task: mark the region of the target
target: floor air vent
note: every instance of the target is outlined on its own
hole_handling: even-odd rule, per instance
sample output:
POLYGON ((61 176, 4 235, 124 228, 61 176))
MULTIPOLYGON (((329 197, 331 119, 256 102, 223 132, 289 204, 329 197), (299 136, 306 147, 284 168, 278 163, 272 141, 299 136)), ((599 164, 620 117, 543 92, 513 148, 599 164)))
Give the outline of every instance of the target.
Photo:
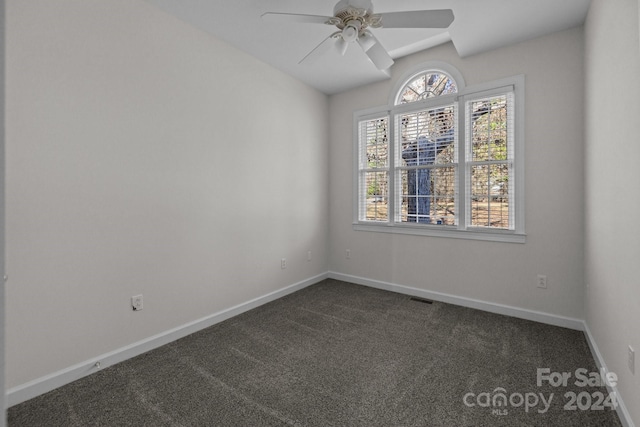
POLYGON ((421 298, 417 297, 411 297, 410 300, 419 302, 427 304, 433 304, 433 301, 431 300, 421 298))

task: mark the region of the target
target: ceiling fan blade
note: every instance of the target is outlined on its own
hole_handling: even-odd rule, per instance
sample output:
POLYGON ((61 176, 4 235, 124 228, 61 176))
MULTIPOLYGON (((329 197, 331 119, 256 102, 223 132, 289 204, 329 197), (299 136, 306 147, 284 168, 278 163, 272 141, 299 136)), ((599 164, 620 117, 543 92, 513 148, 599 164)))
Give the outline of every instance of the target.
POLYGON ((303 58, 298 64, 311 64, 315 62, 318 58, 330 50, 335 44, 333 38, 340 32, 335 32, 325 39, 303 58))
POLYGON ((375 65, 379 70, 386 70, 390 68, 394 64, 394 60, 390 57, 386 50, 378 43, 369 49, 366 53, 369 58, 375 65))
POLYGON ((280 23, 306 23, 325 24, 334 18, 332 17, 313 15, 295 14, 283 13, 267 12, 262 15, 262 19, 267 22, 280 23))
POLYGON ((442 9, 438 10, 427 10, 384 13, 380 14, 382 23, 382 28, 447 28, 454 21, 454 15, 452 9, 442 9))
POLYGON ((378 42, 377 40, 370 31, 366 31, 357 39, 358 43, 362 48, 365 52, 366 52, 378 42))
POLYGON ((343 56, 346 54, 349 45, 350 44, 341 37, 338 37, 338 38, 335 45, 339 53, 343 56))
POLYGON ((366 37, 361 37, 358 42, 369 58, 379 70, 386 70, 393 65, 394 61, 385 49, 379 42, 371 32, 366 32, 366 37))

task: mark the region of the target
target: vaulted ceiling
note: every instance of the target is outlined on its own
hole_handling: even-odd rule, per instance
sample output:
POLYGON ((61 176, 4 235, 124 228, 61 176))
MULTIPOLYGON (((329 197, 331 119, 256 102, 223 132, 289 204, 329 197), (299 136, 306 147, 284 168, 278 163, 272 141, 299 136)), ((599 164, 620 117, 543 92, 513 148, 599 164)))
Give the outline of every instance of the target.
MULTIPOLYGON (((266 12, 277 12, 331 16, 336 0, 299 1, 295 0, 145 0, 167 12, 259 59, 327 94, 337 93, 359 86, 388 78, 388 74, 377 69, 358 46, 350 46, 344 57, 335 51, 330 51, 312 64, 299 64, 300 60, 336 28, 321 24, 276 24, 263 21, 260 16, 266 12)), ((451 41, 461 58, 580 25, 584 22, 591 0, 373 0, 375 13, 432 9, 452 9, 456 18, 448 29, 373 29, 380 42, 395 59, 451 41)))

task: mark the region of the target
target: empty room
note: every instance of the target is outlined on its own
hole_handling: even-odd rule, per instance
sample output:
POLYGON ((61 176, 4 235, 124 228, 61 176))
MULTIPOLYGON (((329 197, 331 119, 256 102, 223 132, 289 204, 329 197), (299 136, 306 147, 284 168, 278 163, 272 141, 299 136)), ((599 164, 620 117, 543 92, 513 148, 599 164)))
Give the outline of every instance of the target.
POLYGON ((640 116, 640 1, 636 0, 328 0, 308 2, 281 0, 1 0, 2 44, 1 220, 0 365, 4 426, 549 426, 640 426, 640 196, 640 138, 635 126, 640 116))

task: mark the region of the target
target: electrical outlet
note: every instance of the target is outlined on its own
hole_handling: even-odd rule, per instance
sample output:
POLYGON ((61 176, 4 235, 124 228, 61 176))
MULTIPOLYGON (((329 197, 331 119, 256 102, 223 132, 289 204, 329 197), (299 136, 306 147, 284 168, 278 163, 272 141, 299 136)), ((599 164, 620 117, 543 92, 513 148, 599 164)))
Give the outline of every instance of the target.
POLYGON ((634 349, 630 346, 628 346, 628 366, 632 374, 635 374, 635 353, 634 349))
POLYGON ((310 249, 307 254, 307 261, 311 261, 312 259, 312 253, 310 249))
POLYGON ((547 276, 545 275, 538 275, 537 278, 537 287, 546 289, 547 287, 547 276))
POLYGON ((143 296, 141 295, 135 295, 137 296, 132 296, 131 301, 133 311, 141 311, 143 308, 143 296))
POLYGON ((346 259, 351 259, 351 251, 350 249, 346 249, 345 255, 346 259))
POLYGON ((282 258, 281 261, 281 269, 286 269, 287 267, 287 263, 286 258, 282 258))

